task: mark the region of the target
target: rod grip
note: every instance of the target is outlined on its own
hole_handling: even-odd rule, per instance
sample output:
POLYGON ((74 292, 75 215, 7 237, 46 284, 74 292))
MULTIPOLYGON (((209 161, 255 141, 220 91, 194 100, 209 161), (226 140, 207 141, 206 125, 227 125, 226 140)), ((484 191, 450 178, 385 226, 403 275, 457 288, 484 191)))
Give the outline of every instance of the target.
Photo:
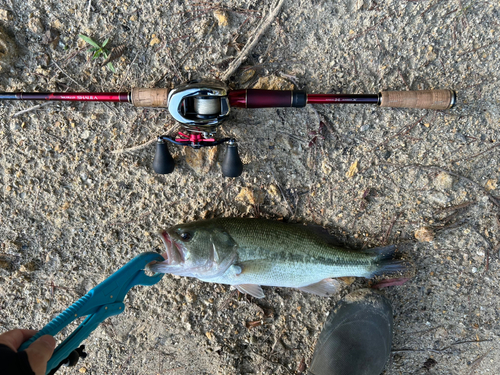
POLYGON ((389 91, 381 92, 380 106, 385 107, 412 108, 428 109, 443 110, 448 109, 454 106, 456 102, 456 93, 452 90, 423 90, 421 91, 389 91))
POLYGON ((133 105, 137 107, 168 107, 168 95, 169 89, 161 88, 152 89, 138 88, 134 88, 131 92, 131 100, 133 105))

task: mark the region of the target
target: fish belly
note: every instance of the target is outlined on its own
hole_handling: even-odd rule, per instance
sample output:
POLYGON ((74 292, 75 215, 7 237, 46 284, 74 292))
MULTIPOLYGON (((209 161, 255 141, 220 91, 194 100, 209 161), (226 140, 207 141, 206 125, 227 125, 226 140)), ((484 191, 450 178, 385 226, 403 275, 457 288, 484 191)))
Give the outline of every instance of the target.
POLYGON ((231 266, 226 273, 216 278, 201 280, 206 281, 232 285, 245 284, 253 284, 267 286, 298 288, 316 283, 326 278, 349 277, 347 276, 365 277, 370 274, 365 267, 359 266, 342 266, 322 265, 306 266, 303 264, 287 264, 267 262, 263 266, 262 261, 257 261, 253 262, 243 262, 242 267, 238 266, 231 266))

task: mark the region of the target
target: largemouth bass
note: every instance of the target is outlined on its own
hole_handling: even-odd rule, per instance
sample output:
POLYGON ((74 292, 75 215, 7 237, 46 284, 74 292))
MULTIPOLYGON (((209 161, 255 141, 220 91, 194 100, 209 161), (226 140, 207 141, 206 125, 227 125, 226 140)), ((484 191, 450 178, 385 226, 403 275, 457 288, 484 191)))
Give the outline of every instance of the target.
POLYGON ((405 271, 412 266, 409 262, 395 258, 395 245, 360 251, 355 251, 332 245, 328 239, 306 226, 262 219, 236 218, 221 218, 178 225, 162 232, 161 236, 166 248, 165 261, 152 263, 148 266, 152 271, 196 278, 203 281, 232 285, 240 291, 258 298, 265 297, 261 286, 291 287, 322 296, 329 296, 337 291, 340 283, 332 278, 352 276, 370 278, 376 275, 391 274, 405 271))

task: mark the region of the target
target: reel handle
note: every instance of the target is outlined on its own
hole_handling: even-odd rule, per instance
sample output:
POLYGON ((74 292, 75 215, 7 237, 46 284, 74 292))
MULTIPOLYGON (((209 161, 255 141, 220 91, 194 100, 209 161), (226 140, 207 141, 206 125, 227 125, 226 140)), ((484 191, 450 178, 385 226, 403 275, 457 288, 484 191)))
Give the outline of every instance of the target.
POLYGON ((241 175, 243 170, 243 164, 239 155, 238 151, 238 147, 235 140, 233 139, 228 141, 226 151, 221 167, 222 172, 224 176, 229 177, 237 177, 241 175))
POLYGON ((456 93, 452 90, 423 90, 421 91, 385 91, 380 93, 380 107, 387 107, 410 108, 445 110, 454 106, 456 102, 456 93))
POLYGON ((167 142, 166 144, 161 138, 157 140, 155 156, 153 162, 153 169, 156 173, 161 174, 168 174, 174 171, 175 166, 175 162, 169 151, 167 142))

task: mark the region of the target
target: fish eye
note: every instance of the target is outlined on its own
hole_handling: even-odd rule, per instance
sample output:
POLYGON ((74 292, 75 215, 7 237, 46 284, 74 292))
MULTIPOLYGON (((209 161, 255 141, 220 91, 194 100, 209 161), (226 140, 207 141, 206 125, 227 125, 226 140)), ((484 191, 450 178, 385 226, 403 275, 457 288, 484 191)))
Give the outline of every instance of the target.
POLYGON ((191 233, 187 232, 183 232, 179 233, 180 238, 184 241, 189 241, 192 237, 191 233))

